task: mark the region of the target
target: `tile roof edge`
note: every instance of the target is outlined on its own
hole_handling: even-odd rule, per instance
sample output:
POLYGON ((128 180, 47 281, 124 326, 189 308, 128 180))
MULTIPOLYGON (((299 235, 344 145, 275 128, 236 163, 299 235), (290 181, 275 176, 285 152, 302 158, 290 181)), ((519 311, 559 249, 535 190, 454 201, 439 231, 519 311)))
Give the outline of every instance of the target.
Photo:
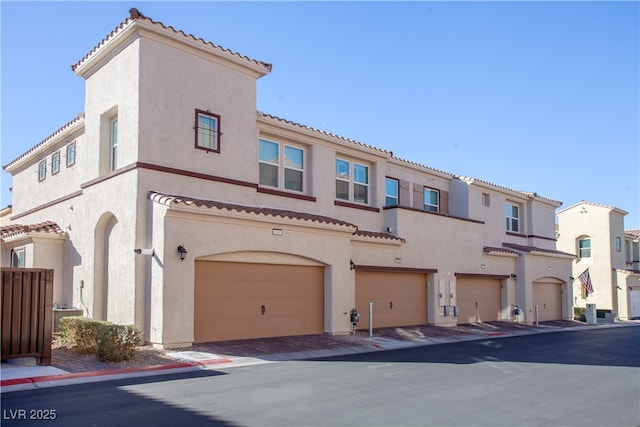
POLYGON ((15 159, 2 167, 6 171, 8 172, 23 160, 25 159, 54 140, 66 131, 72 130, 76 127, 84 123, 84 113, 80 113, 73 119, 68 122, 31 148, 15 159))
POLYGON ((55 221, 46 221, 44 222, 24 225, 22 224, 12 224, 0 227, 0 240, 5 241, 14 239, 25 236, 32 233, 54 233, 63 238, 67 234, 55 221))
POLYGON ((629 213, 628 212, 622 209, 616 207, 612 205, 598 204, 600 203, 591 202, 586 200, 582 200, 569 206, 563 209, 558 211, 557 213, 561 213, 566 211, 577 207, 578 206, 585 204, 589 206, 591 206, 603 208, 612 210, 625 215, 629 213))
POLYGON ((170 207, 175 204, 192 205, 199 207, 204 206, 208 208, 214 207, 219 210, 234 211, 281 218, 315 222, 316 223, 330 224, 341 227, 353 228, 357 232, 357 226, 349 222, 342 220, 321 215, 313 215, 295 211, 272 208, 263 208, 232 203, 193 198, 187 196, 169 195, 153 191, 149 191, 148 196, 149 200, 170 207))
POLYGON ((266 113, 259 111, 257 113, 257 117, 265 120, 269 120, 295 127, 304 130, 309 131, 333 138, 364 147, 376 151, 392 156, 392 152, 345 137, 315 128, 305 125, 286 119, 266 113))
POLYGON ((173 33, 181 35, 186 38, 190 38, 195 41, 200 41, 203 45, 207 45, 243 60, 247 61, 264 68, 266 74, 272 70, 272 64, 254 59, 218 45, 199 37, 186 33, 182 30, 177 30, 172 26, 168 26, 159 21, 155 21, 139 12, 136 8, 129 9, 130 16, 119 24, 86 54, 74 64, 70 65, 74 74, 79 68, 105 45, 129 25, 136 22, 146 22, 152 25, 161 27, 164 30, 172 31, 173 33))

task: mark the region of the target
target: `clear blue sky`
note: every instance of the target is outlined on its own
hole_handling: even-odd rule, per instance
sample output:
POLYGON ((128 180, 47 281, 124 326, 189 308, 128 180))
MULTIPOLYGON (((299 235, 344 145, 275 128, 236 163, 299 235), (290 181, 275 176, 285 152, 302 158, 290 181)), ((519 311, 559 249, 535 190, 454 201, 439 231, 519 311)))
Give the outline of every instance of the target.
MULTIPOLYGON (((2 165, 9 163, 84 110, 84 79, 75 76, 69 68, 126 18, 130 7, 136 7, 146 16, 255 59, 273 63, 273 72, 258 81, 258 110, 388 150, 399 157, 456 174, 474 177, 516 190, 529 191, 563 202, 563 208, 582 200, 614 206, 630 212, 625 218, 625 229, 640 229, 640 111, 639 2, 150 2, 0 2, 1 9, 2 165)), ((10 203, 11 176, 2 171, 2 208, 10 203)))

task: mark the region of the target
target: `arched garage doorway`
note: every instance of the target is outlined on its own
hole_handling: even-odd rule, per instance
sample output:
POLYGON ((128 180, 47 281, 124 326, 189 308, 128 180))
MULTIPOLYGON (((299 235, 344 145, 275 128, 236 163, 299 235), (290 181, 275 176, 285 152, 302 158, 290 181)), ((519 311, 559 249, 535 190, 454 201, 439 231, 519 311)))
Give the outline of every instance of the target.
POLYGON ((562 281, 549 277, 548 277, 535 280, 532 285, 533 289, 533 308, 538 307, 538 321, 546 321, 562 319, 562 281))
POLYGON ((316 265, 301 265, 227 261, 195 260, 194 320, 194 342, 203 342, 324 333, 324 267, 316 265))

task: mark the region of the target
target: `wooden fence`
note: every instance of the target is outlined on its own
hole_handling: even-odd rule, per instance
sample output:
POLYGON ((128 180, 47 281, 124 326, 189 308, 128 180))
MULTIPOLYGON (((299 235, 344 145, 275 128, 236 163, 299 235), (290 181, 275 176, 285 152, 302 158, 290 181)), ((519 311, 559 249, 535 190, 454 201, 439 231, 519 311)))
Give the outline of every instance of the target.
POLYGON ((40 365, 50 365, 51 361, 53 274, 53 270, 47 269, 26 269, 22 268, 10 269, 1 270, 1 299, 0 303, 1 331, 1 353, 2 361, 13 358, 30 357, 36 357, 40 365))

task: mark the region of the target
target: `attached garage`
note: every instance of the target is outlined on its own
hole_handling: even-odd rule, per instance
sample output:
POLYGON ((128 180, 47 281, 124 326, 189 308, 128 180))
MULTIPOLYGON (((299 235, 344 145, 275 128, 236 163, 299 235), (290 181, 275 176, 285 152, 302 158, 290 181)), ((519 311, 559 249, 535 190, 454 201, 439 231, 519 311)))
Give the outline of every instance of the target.
POLYGON ((487 322, 501 320, 501 279, 491 278, 457 277, 456 281, 457 295, 457 302, 459 310, 458 323, 463 324, 470 323, 487 322))
POLYGON ((283 265, 231 262, 207 261, 196 261, 195 266, 194 337, 194 342, 202 342, 311 334, 321 334, 324 330, 324 268, 319 266, 283 265))
POLYGON ((562 298, 561 283, 557 282, 544 282, 533 282, 533 307, 538 306, 538 320, 540 321, 557 320, 562 319, 562 298))
POLYGON ((360 314, 360 321, 357 328, 364 329, 369 328, 369 302, 373 303, 373 328, 419 325, 427 325, 427 274, 422 272, 356 271, 356 308, 360 314))

